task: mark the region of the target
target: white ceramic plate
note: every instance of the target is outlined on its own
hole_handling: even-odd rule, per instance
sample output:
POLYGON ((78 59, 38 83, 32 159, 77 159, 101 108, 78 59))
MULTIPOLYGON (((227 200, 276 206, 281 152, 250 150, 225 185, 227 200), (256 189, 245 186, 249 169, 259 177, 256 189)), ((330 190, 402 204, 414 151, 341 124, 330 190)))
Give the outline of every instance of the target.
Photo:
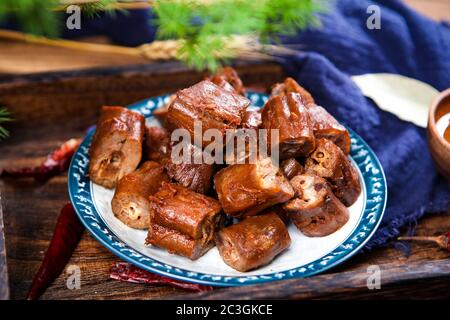
MULTIPOLYGON (((146 235, 146 231, 130 228, 114 217, 111 208, 111 200, 115 192, 92 183, 87 176, 89 159, 88 150, 92 138, 93 132, 88 133, 72 160, 69 172, 69 193, 73 204, 81 220, 91 233, 114 254, 144 269, 171 277, 188 281, 219 286, 227 286, 251 284, 288 278, 309 276, 324 271, 346 260, 360 249, 372 236, 381 220, 385 206, 387 193, 384 173, 374 153, 360 137, 350 130, 352 142, 351 149, 351 158, 359 172, 363 186, 361 194, 356 202, 349 208, 350 218, 346 225, 336 232, 326 237, 316 238, 306 237, 291 224, 288 229, 292 240, 291 247, 266 266, 250 272, 242 273, 233 269, 224 263, 219 254, 217 248, 213 248, 196 261, 168 253, 162 249, 144 245, 146 235)), ((159 107, 167 100, 167 96, 160 96, 133 104, 130 108, 143 114, 146 118, 148 124, 158 125, 157 119, 151 116, 153 110, 159 107)), ((267 99, 266 95, 251 92, 249 96, 254 107, 261 107, 267 99)))

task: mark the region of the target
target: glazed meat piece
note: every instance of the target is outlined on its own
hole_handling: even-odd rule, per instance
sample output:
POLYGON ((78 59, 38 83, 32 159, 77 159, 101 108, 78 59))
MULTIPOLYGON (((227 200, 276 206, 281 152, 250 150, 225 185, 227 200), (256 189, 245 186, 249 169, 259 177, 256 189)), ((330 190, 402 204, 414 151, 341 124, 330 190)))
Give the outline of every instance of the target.
POLYGON ((234 87, 227 81, 222 77, 216 76, 215 76, 210 79, 208 79, 216 85, 227 91, 234 93, 237 93, 234 87))
POLYGON ((254 163, 258 156, 259 147, 258 132, 252 129, 239 128, 235 130, 228 130, 227 132, 224 158, 227 165, 250 163, 254 163))
POLYGON ((164 182, 159 192, 154 195, 149 197, 150 201, 151 221, 149 231, 145 243, 166 249, 169 253, 173 253, 187 257, 192 260, 197 259, 205 253, 213 246, 214 240, 214 232, 220 227, 224 221, 221 213, 221 208, 219 204, 216 200, 194 192, 179 185, 164 182))
POLYGON ((248 110, 246 111, 245 111, 242 118, 241 127, 247 129, 257 129, 261 126, 262 122, 261 117, 261 112, 258 110, 248 110))
POLYGON ((289 93, 296 93, 300 94, 302 102, 306 107, 310 104, 314 104, 315 102, 313 98, 309 92, 301 86, 293 79, 289 77, 287 78, 286 78, 284 82, 276 84, 272 87, 271 96, 281 95, 285 95, 289 93))
POLYGON ((158 162, 162 164, 170 157, 170 138, 168 133, 165 128, 157 127, 146 127, 145 138, 144 151, 146 159, 158 162))
POLYGON ((336 146, 332 141, 325 139, 319 139, 317 142, 317 147, 313 153, 306 159, 305 169, 307 173, 312 173, 327 179, 330 183, 334 194, 347 206, 351 206, 357 199, 361 191, 361 186, 358 173, 341 149, 336 146))
POLYGON ((306 108, 302 103, 300 95, 296 93, 289 93, 285 95, 271 97, 262 110, 262 128, 267 129, 269 136, 267 140, 269 145, 271 144, 270 134, 272 129, 278 129, 279 139, 279 151, 280 159, 284 159, 292 157, 306 156, 313 151, 315 142, 311 120, 306 108))
POLYGON ((210 79, 213 83, 225 89, 225 90, 232 91, 245 97, 245 89, 242 82, 237 73, 233 68, 229 67, 224 67, 210 79))
POLYGON ((275 205, 266 209, 261 213, 258 215, 264 215, 272 212, 277 214, 278 216, 285 224, 286 226, 289 222, 289 217, 288 213, 283 207, 284 204, 279 204, 275 205))
POLYGON ((316 139, 325 138, 330 140, 334 142, 337 146, 341 148, 345 155, 349 155, 350 151, 350 143, 351 145, 350 136, 348 130, 343 126, 330 114, 322 107, 314 104, 310 104, 307 108, 313 124, 313 128, 316 139))
POLYGON ((151 221, 146 241, 146 245, 150 244, 167 250, 170 254, 175 254, 186 257, 192 260, 196 260, 207 252, 214 245, 214 241, 209 240, 202 238, 195 240, 175 230, 165 227, 151 221))
POLYGON ((182 186, 163 182, 161 189, 157 193, 150 197, 151 218, 153 222, 167 228, 175 230, 193 239, 198 239, 203 238, 208 241, 212 240, 213 234, 221 219, 221 208, 217 200, 192 191, 182 186))
MULTIPOLYGON (((219 87, 207 79, 189 88, 179 91, 176 98, 170 106, 166 119, 167 128, 171 131, 179 128, 183 128, 189 131, 193 142, 194 140, 194 124, 197 120, 202 126, 203 132, 209 129, 218 129, 224 136, 226 130, 235 128, 240 125, 243 113, 250 103, 248 99, 242 96, 219 87)), ((207 146, 210 142, 204 141, 202 146, 207 146)))
POLYGON ((291 244, 291 240, 289 234, 285 225, 276 213, 271 212, 263 215, 246 218, 242 221, 223 229, 216 233, 215 241, 220 254, 226 264, 239 271, 244 272, 263 266, 269 263, 279 254, 288 248, 291 244))
POLYGON ((101 114, 93 140, 90 149, 90 157, 89 176, 92 181, 107 188, 114 188, 119 180, 125 175, 134 171, 141 160, 142 154, 142 144, 145 127, 145 119, 141 114, 134 112, 122 107, 110 107, 106 106, 101 109, 101 114))
POLYGON ((114 215, 125 224, 133 228, 142 229, 148 229, 150 221, 150 203, 148 197, 156 193, 159 189, 163 181, 170 181, 161 164, 151 161, 147 161, 140 166, 138 170, 124 176, 118 183, 111 204, 114 215))
POLYGON ((215 189, 224 212, 238 218, 254 215, 267 208, 278 203, 282 203, 293 197, 294 193, 292 188, 289 182, 280 170, 272 162, 270 158, 257 159, 256 164, 237 164, 229 166, 221 170, 215 175, 214 180, 215 189))
POLYGON ((295 176, 291 181, 291 183, 296 193, 296 197, 285 204, 283 208, 289 213, 289 217, 300 231, 307 236, 312 237, 321 237, 326 236, 335 232, 345 225, 349 218, 348 210, 335 196, 331 190, 326 180, 315 175, 309 174, 295 176))
POLYGON ((191 160, 179 164, 177 161, 173 161, 171 154, 172 148, 169 135, 166 129, 158 127, 146 127, 146 137, 145 150, 147 158, 158 162, 164 165, 170 178, 190 189, 200 193, 206 193, 210 188, 212 184, 212 179, 214 172, 214 165, 206 164, 207 163, 195 164, 194 161, 195 153, 203 151, 200 148, 191 144, 187 144, 186 151, 190 154, 189 159, 191 160))
POLYGON ((288 179, 291 179, 297 175, 302 174, 304 170, 303 166, 294 158, 290 158, 283 160, 280 165, 280 167, 282 171, 288 179))
POLYGON ((208 164, 203 162, 198 164, 194 163, 195 154, 202 151, 202 149, 192 144, 186 144, 186 150, 190 155, 190 161, 178 163, 170 155, 165 163, 165 167, 170 178, 176 181, 183 186, 200 193, 207 193, 211 188, 213 175, 215 171, 215 167, 214 164, 208 164))

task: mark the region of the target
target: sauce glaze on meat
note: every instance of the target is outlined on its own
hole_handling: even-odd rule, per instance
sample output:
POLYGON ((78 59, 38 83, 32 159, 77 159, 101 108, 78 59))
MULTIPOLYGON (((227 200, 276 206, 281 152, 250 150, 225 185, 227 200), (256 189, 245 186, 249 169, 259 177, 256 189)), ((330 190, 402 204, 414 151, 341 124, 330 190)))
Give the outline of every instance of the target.
POLYGON ((255 164, 237 164, 229 166, 221 170, 215 175, 214 180, 215 189, 224 212, 238 218, 254 215, 265 209, 278 203, 282 203, 293 197, 294 192, 286 177, 283 174, 272 162, 270 158, 259 159, 255 164))
POLYGON ((225 228, 216 233, 215 241, 221 256, 226 264, 239 271, 244 272, 263 266, 269 263, 279 254, 285 250, 290 246, 291 242, 290 236, 284 223, 275 212, 270 212, 265 214, 257 216, 249 217, 231 226, 225 228))
POLYGON ((141 160, 142 154, 142 144, 145 127, 145 119, 141 114, 134 112, 122 107, 114 107, 104 106, 101 111, 101 115, 99 120, 97 126, 90 149, 90 155, 89 176, 92 181, 107 188, 114 188, 119 180, 125 175, 134 171, 141 160))
MULTIPOLYGON (((241 123, 242 115, 251 102, 248 99, 242 96, 224 89, 216 85, 209 80, 205 80, 189 88, 179 91, 169 108, 166 120, 167 127, 171 131, 179 128, 183 128, 189 131, 193 142, 194 140, 194 127, 196 120, 201 123, 203 132, 209 129, 218 129, 224 136, 226 129, 237 128, 241 123)), ((204 140, 203 147, 209 144, 204 140)))
POLYGON ((345 154, 332 141, 325 139, 319 139, 317 142, 317 148, 306 161, 305 168, 306 172, 314 174, 327 179, 330 183, 334 194, 347 206, 351 206, 357 199, 361 191, 361 185, 358 173, 345 154))
POLYGON ((137 170, 124 176, 118 183, 111 203, 113 212, 117 218, 130 227, 141 229, 148 229, 150 221, 150 206, 149 197, 157 192, 163 182, 168 182, 169 178, 165 172, 163 166, 158 163, 151 161, 147 161, 140 166, 137 170))
POLYGON ((348 221, 349 217, 348 209, 334 196, 326 180, 317 176, 309 174, 295 176, 291 181, 291 183, 296 193, 296 197, 288 202, 282 207, 287 211, 290 218, 299 230, 307 236, 314 237, 321 237, 326 236, 337 231, 348 221))
POLYGON ((217 200, 195 192, 177 184, 163 183, 161 189, 154 195, 149 197, 151 217, 150 226, 145 243, 166 249, 169 252, 184 256, 192 260, 198 259, 202 255, 208 251, 214 244, 214 234, 223 221, 221 214, 222 210, 217 200))
POLYGON ((284 159, 294 157, 306 156, 314 150, 315 141, 312 124, 309 114, 306 108, 302 103, 300 95, 296 93, 287 93, 289 94, 274 96, 270 98, 262 110, 262 123, 261 127, 268 130, 268 137, 267 142, 272 148, 270 136, 274 130, 278 130, 279 142, 279 149, 280 159, 284 159))

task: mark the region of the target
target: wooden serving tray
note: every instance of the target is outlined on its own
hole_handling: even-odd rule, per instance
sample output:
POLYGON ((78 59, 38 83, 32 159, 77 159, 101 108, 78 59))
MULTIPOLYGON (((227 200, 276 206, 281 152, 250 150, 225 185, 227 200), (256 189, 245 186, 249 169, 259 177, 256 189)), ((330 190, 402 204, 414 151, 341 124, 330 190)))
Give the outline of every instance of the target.
MULTIPOLYGON (((450 253, 441 250, 431 244, 412 245, 412 256, 407 258, 400 252, 392 248, 378 249, 369 253, 360 253, 345 263, 327 273, 309 278, 275 282, 256 286, 217 289, 212 292, 197 294, 190 294, 178 289, 120 282, 109 279, 109 270, 112 264, 119 260, 86 232, 68 265, 78 265, 81 270, 81 288, 74 290, 67 289, 66 282, 68 275, 64 272, 43 295, 42 299, 121 299, 190 298, 221 299, 311 298, 317 299, 332 298, 397 298, 450 297, 450 253), (367 289, 367 267, 377 264, 381 270, 381 290, 371 290, 367 289)), ((82 137, 87 128, 96 122, 100 105, 126 105, 151 96, 173 92, 201 80, 205 76, 187 69, 175 62, 84 71, 37 74, 25 76, 0 76, 0 104, 9 108, 15 120, 10 126, 12 137, 0 143, 0 167, 36 165, 53 149, 60 143, 72 137, 82 137)), ((67 177, 63 175, 52 179, 43 185, 30 180, 0 180, 0 220, 3 213, 10 295, 11 299, 23 299, 42 260, 52 234, 60 208, 68 201, 67 186, 67 177)), ((265 62, 237 62, 236 67, 246 85, 263 90, 285 77, 279 65, 265 62)), ((438 234, 450 230, 450 220, 448 214, 425 218, 416 230, 418 234, 438 234)), ((2 267, 6 258, 2 254, 2 238, 0 234, 0 298, 8 298, 8 288, 6 272, 2 267)))

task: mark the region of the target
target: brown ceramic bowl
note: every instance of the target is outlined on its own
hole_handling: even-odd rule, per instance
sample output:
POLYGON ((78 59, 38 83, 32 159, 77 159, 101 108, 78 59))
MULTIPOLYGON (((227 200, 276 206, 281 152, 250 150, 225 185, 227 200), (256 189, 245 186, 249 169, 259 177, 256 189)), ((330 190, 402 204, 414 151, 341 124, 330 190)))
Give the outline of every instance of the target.
POLYGON ((440 118, 450 112, 450 88, 440 93, 435 99, 430 106, 428 118, 427 137, 430 150, 432 157, 439 172, 446 177, 447 180, 450 181, 450 143, 439 134, 437 129, 436 124, 440 118))

